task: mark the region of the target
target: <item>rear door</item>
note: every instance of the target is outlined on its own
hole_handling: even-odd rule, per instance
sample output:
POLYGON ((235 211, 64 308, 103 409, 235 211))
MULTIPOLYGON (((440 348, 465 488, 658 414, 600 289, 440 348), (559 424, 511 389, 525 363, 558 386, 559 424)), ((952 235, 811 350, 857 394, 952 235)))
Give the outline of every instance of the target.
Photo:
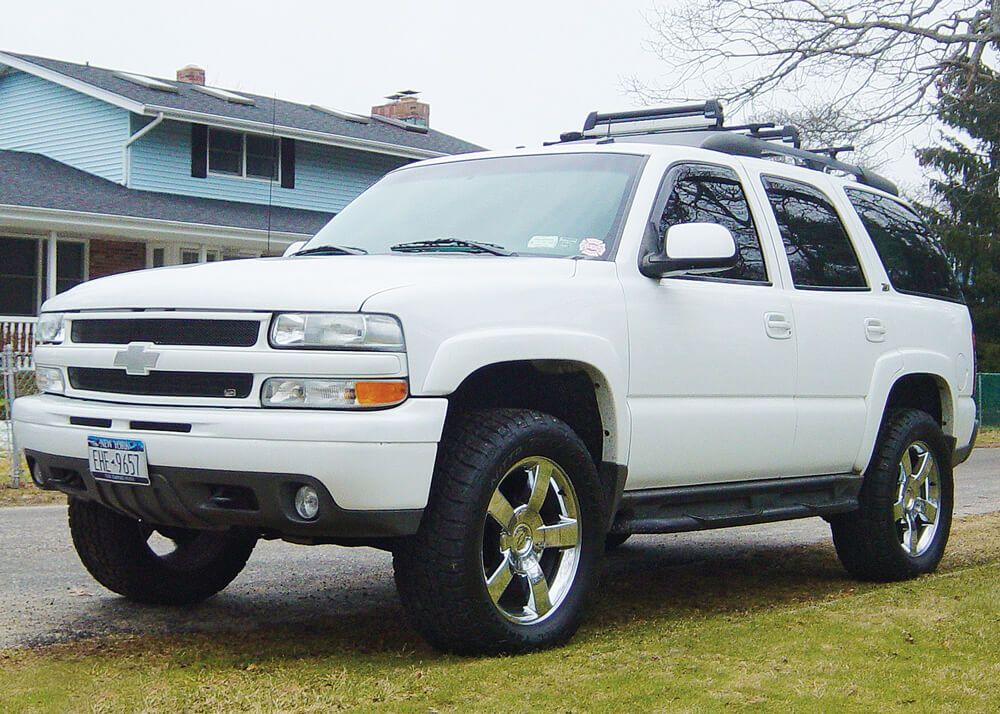
POLYGON ((832 185, 825 180, 807 181, 777 173, 761 173, 759 187, 772 211, 767 221, 780 238, 792 287, 791 295, 798 349, 795 390, 796 431, 791 453, 792 469, 798 476, 852 471, 867 422, 867 399, 875 366, 880 356, 896 348, 881 292, 880 275, 868 275, 829 191, 832 185))

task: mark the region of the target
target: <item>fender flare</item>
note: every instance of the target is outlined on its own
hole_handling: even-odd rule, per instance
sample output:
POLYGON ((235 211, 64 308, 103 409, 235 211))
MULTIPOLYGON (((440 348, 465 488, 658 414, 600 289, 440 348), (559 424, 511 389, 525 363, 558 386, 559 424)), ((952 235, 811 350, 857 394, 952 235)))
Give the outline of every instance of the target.
POLYGON ((942 420, 944 433, 949 436, 953 421, 955 396, 947 379, 943 376, 953 369, 954 365, 946 356, 939 353, 920 351, 896 351, 883 356, 876 363, 868 396, 866 400, 868 416, 862 441, 854 466, 855 472, 862 473, 866 470, 874 452, 878 434, 892 389, 902 379, 910 375, 926 375, 947 386, 942 398, 942 420))
POLYGON ((471 375, 482 368, 506 362, 527 361, 562 361, 580 365, 594 380, 602 422, 609 435, 605 441, 605 460, 621 464, 627 463, 630 431, 630 419, 626 401, 627 387, 626 357, 609 339, 578 331, 555 331, 537 328, 510 328, 472 331, 446 339, 438 347, 418 392, 423 396, 446 396, 454 392, 471 375))

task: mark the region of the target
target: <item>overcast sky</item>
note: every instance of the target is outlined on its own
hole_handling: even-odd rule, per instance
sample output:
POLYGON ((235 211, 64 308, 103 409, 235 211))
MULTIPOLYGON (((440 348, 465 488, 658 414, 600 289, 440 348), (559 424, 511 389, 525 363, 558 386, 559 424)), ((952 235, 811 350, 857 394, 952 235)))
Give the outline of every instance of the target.
MULTIPOLYGON (((556 139, 561 132, 580 129, 588 112, 634 108, 636 100, 623 91, 623 78, 634 75, 653 85, 664 85, 667 68, 644 46, 651 35, 646 19, 654 3, 662 6, 684 0, 510 0, 494 3, 448 0, 352 2, 287 0, 230 2, 177 0, 153 3, 115 0, 5 0, 0 13, 0 49, 96 65, 170 79, 186 63, 206 68, 208 84, 365 114, 386 95, 402 89, 416 89, 430 106, 432 127, 489 148, 504 149, 556 139)), ((900 143, 891 148, 885 172, 909 185, 919 174, 911 149, 900 143)), ((929 133, 916 141, 926 145, 929 133)))
POLYGON ((191 63, 206 68, 208 84, 365 113, 395 90, 416 89, 431 106, 431 126, 493 149, 556 139, 561 131, 580 129, 587 112, 632 108, 634 100, 623 93, 620 79, 627 74, 655 77, 663 68, 642 46, 649 34, 644 15, 654 0, 550 0, 490 2, 441 0, 356 2, 284 0, 280 2, 227 2, 175 0, 153 3, 111 1, 45 0, 30 2, 7 0, 0 15, 0 49, 171 78, 178 67, 191 63))

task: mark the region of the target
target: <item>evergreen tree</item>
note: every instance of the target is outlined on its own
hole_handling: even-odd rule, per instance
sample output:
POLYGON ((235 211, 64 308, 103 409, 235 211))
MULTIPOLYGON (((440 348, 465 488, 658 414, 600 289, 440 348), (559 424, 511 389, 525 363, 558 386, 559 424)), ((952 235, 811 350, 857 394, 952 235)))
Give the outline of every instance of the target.
POLYGON ((1000 372, 1000 184, 1000 75, 980 62, 977 72, 971 77, 967 67, 945 74, 938 85, 937 116, 950 131, 944 134, 944 145, 918 150, 918 157, 922 165, 937 170, 929 186, 936 202, 923 208, 952 257, 972 315, 977 337, 978 367, 980 371, 1000 372))

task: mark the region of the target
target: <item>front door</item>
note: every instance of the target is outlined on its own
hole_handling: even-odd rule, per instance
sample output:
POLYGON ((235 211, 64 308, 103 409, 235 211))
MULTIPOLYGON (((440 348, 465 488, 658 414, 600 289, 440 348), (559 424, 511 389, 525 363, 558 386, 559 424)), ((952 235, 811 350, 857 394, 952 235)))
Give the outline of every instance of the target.
POLYGON ((630 375, 629 397, 632 431, 627 489, 636 489, 785 476, 795 432, 794 388, 796 373, 795 326, 788 293, 779 286, 771 243, 761 243, 757 228, 762 219, 751 211, 740 179, 732 168, 698 163, 675 166, 668 173, 656 214, 660 245, 670 225, 700 222, 718 223, 729 229, 737 242, 740 263, 733 269, 713 276, 688 276, 656 280, 637 275, 622 276, 628 314, 630 375))

